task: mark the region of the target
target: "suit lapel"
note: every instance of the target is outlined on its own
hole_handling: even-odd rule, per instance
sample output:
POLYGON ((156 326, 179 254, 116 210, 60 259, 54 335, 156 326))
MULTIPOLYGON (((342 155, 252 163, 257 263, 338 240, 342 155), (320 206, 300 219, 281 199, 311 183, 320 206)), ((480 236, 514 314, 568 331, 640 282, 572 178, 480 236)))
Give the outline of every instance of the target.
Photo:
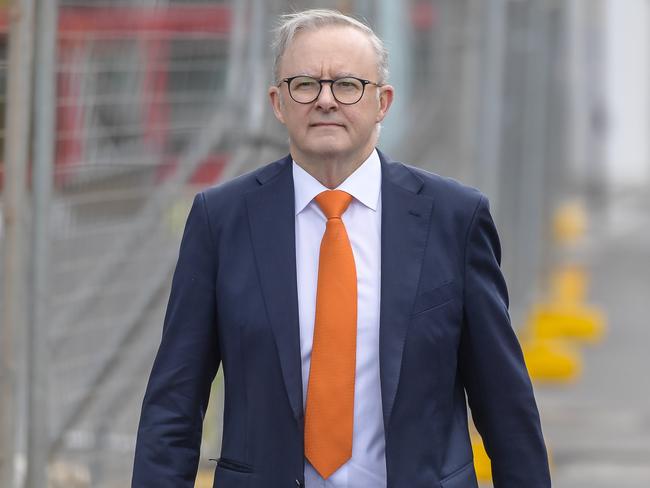
POLYGON ((265 168, 258 176, 261 186, 247 195, 248 212, 253 246, 256 257, 260 281, 269 320, 273 329, 284 381, 290 404, 296 419, 302 418, 302 382, 296 272, 294 191, 291 161, 290 156, 265 168))
MULTIPOLYGON (((423 181, 402 165, 388 162, 385 156, 379 152, 382 168, 381 291, 380 320, 380 376, 384 425, 388 427, 398 385, 404 346, 411 311, 418 285, 433 203, 431 198, 419 194, 423 181)), ((295 252, 295 210, 293 180, 290 155, 284 159, 264 169, 258 176, 260 187, 246 195, 253 246, 269 320, 274 334, 286 390, 295 417, 298 421, 303 417, 302 398, 302 383, 295 252)))
POLYGON ((389 162, 384 155, 380 153, 382 165, 382 213, 381 244, 381 294, 380 317, 380 375, 384 421, 385 428, 388 428, 399 381, 403 352, 411 312, 418 286, 433 204, 432 198, 418 194, 423 184, 421 179, 403 165, 389 162))

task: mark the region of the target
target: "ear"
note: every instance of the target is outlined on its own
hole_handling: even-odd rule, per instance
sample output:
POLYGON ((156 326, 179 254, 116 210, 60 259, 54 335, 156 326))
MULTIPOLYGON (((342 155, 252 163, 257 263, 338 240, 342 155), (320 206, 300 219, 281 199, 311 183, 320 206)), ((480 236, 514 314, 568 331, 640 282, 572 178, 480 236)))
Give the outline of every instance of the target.
POLYGON ((378 123, 382 121, 385 117, 392 104, 394 96, 394 87, 387 84, 379 87, 379 110, 377 114, 376 121, 378 123))
POLYGON ((282 111, 282 103, 280 89, 276 86, 271 86, 268 91, 270 102, 275 116, 282 124, 286 124, 285 123, 282 111))

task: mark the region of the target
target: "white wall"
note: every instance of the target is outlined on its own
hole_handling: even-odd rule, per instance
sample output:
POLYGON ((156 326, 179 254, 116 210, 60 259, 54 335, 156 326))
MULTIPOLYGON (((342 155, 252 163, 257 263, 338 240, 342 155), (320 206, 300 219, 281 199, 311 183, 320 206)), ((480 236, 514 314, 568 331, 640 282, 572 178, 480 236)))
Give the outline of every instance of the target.
POLYGON ((607 132, 605 163, 607 178, 613 188, 647 185, 650 179, 650 0, 608 0, 605 13, 605 20, 607 33, 605 46, 607 58, 606 66, 607 132))

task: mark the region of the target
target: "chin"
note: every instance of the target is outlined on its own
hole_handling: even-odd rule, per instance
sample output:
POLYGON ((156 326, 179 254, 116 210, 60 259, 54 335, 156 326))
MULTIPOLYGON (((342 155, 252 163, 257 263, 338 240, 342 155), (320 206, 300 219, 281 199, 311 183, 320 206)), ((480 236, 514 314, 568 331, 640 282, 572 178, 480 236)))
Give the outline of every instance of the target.
POLYGON ((350 152, 348 148, 341 144, 337 144, 336 141, 319 141, 319 143, 311 145, 305 148, 305 152, 312 155, 316 157, 327 158, 331 158, 346 154, 350 152))
POLYGON ((329 147, 327 148, 323 148, 317 151, 313 151, 312 154, 316 157, 324 159, 338 159, 346 156, 349 152, 341 150, 333 147, 329 147))

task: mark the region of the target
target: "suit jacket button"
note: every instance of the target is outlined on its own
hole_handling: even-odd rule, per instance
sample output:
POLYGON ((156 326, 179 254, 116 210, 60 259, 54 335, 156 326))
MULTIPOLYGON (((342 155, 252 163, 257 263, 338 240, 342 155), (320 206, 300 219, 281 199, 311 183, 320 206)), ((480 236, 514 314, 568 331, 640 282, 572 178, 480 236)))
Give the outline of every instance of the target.
POLYGON ((304 488, 304 486, 302 482, 300 480, 296 479, 295 482, 298 488, 304 488))

